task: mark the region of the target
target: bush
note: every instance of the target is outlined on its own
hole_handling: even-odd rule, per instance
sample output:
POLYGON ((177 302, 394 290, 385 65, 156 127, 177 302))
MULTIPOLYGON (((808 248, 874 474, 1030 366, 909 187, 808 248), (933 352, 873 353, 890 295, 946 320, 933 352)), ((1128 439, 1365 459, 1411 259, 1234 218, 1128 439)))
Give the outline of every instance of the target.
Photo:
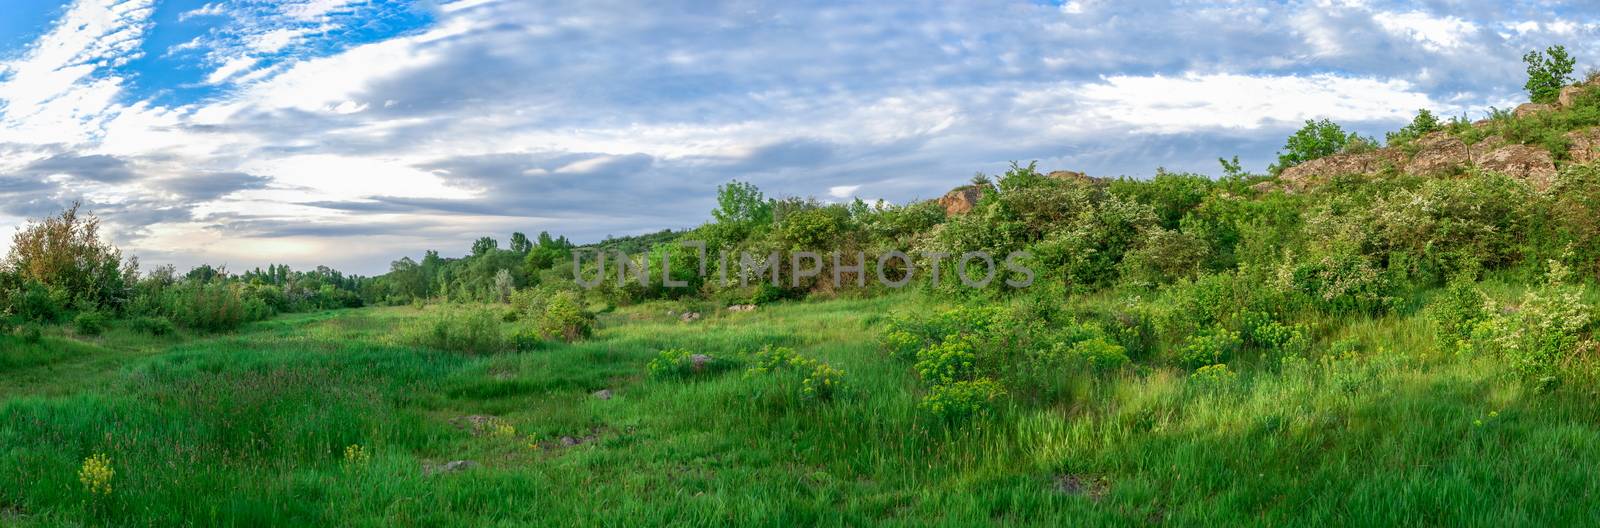
POLYGON ((1473 326, 1471 337, 1472 352, 1483 354, 1496 354, 1503 358, 1516 375, 1541 387, 1551 387, 1572 374, 1565 368, 1581 348, 1592 348, 1592 343, 1584 343, 1583 333, 1594 320, 1592 308, 1581 300, 1582 288, 1565 285, 1566 269, 1552 260, 1550 276, 1546 285, 1526 293, 1517 307, 1501 309, 1491 302, 1486 304, 1485 310, 1490 315, 1473 326))
POLYGON ((1548 47, 1544 52, 1533 50, 1523 56, 1528 76, 1525 86, 1532 102, 1541 103, 1555 103, 1561 89, 1570 82, 1575 62, 1562 45, 1548 47))
POLYGON ((1353 132, 1347 133, 1338 125, 1326 119, 1318 121, 1307 120, 1302 128, 1288 138, 1284 147, 1279 153, 1278 161, 1269 167, 1269 172, 1275 175, 1290 167, 1348 150, 1366 148, 1375 142, 1370 139, 1364 138, 1353 132))
POLYGON ((648 363, 647 367, 651 377, 659 379, 680 378, 687 378, 699 374, 708 374, 730 369, 733 365, 729 362, 714 358, 708 355, 694 353, 685 349, 663 349, 657 356, 648 363))
POLYGON ((1189 381, 1194 387, 1204 390, 1223 390, 1229 388, 1237 380, 1237 375, 1225 364, 1213 364, 1199 368, 1189 376, 1189 381))
POLYGON ((588 338, 592 335, 595 316, 583 307, 581 298, 574 292, 560 291, 551 296, 546 302, 538 319, 537 331, 540 336, 549 339, 559 339, 570 342, 588 338))
POLYGON ((109 318, 103 313, 96 311, 86 311, 79 314, 73 321, 73 326, 76 333, 85 336, 97 336, 103 333, 109 326, 109 318))
POLYGON ((973 379, 978 373, 978 354, 976 341, 969 336, 953 335, 936 344, 925 348, 918 352, 915 368, 924 381, 934 384, 945 384, 973 379))
POLYGON ((1180 364, 1188 368, 1198 368, 1219 363, 1231 358, 1237 351, 1242 344, 1239 334, 1228 330, 1220 326, 1216 326, 1206 331, 1190 337, 1180 350, 1178 360, 1180 364))
POLYGON ((175 333, 175 327, 171 321, 162 317, 137 317, 129 321, 129 328, 136 332, 154 336, 168 336, 175 333))
POLYGON ((937 417, 950 420, 986 415, 991 411, 996 401, 1006 393, 1001 385, 992 379, 982 378, 974 380, 957 382, 932 386, 919 405, 922 409, 937 417))
POLYGON ((504 351, 507 347, 507 340, 503 333, 496 313, 489 308, 469 309, 471 310, 443 309, 430 317, 423 319, 410 329, 405 339, 412 344, 441 350, 474 354, 483 354, 504 351))
POLYGON ((1487 300, 1470 279, 1463 278, 1452 282, 1438 297, 1425 308, 1425 314, 1434 327, 1435 336, 1440 350, 1453 353, 1461 350, 1461 345, 1470 341, 1477 324, 1488 316, 1483 308, 1487 300))
POLYGON ((16 294, 13 308, 16 315, 25 321, 44 323, 53 323, 60 319, 69 301, 69 295, 66 290, 50 287, 36 281, 29 280, 22 285, 20 291, 16 294))
POLYGON ((245 322, 246 310, 244 304, 237 295, 228 285, 220 283, 204 283, 189 281, 176 289, 173 316, 173 320, 183 327, 202 332, 224 332, 236 329, 245 322))
POLYGON ((747 375, 788 374, 799 379, 799 391, 803 399, 812 400, 830 400, 836 392, 845 373, 828 364, 799 354, 787 347, 774 347, 767 345, 755 353, 755 364, 747 371, 747 375))

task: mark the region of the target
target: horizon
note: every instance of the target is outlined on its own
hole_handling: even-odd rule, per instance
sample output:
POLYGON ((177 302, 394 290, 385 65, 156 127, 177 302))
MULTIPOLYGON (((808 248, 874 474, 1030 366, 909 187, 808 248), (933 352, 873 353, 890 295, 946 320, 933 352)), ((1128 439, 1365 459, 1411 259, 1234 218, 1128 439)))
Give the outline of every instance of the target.
POLYGON ((1523 52, 1564 43, 1586 71, 1600 30, 1600 7, 1472 2, 1439 9, 1407 2, 1188 3, 986 2, 908 6, 741 4, 732 6, 563 4, 514 0, 400 1, 30 0, 15 4, 0 25, 0 222, 6 232, 76 201, 105 220, 110 240, 149 266, 214 264, 239 271, 281 263, 303 270, 325 265, 350 274, 379 275, 396 259, 432 250, 457 258, 476 237, 547 231, 580 242, 693 227, 707 220, 717 185, 739 178, 774 195, 898 202, 936 198, 977 172, 995 174, 1013 160, 1104 176, 1150 177, 1157 169, 1215 175, 1218 158, 1238 155, 1250 171, 1262 172, 1287 135, 1308 119, 1327 118, 1370 137, 1401 127, 1419 109, 1474 118, 1522 102, 1523 52))

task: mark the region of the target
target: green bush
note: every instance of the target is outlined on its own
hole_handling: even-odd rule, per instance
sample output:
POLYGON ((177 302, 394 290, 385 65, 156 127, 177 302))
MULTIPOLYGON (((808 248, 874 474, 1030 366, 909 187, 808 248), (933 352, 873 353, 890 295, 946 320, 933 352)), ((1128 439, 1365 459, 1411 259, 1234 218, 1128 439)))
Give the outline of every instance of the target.
POLYGON ((1454 353, 1460 351, 1462 344, 1469 342, 1478 323, 1487 317, 1484 306, 1487 300, 1470 279, 1464 278, 1452 282, 1425 309, 1425 314, 1433 326, 1437 343, 1442 351, 1454 353))
POLYGON ((153 336, 168 336, 175 333, 175 327, 171 321, 163 317, 136 317, 128 321, 129 328, 136 332, 153 336))
POLYGON ((1501 308, 1490 302, 1484 307, 1489 316, 1475 323, 1471 336, 1471 351, 1480 354, 1495 354, 1503 358, 1514 373, 1523 379, 1543 387, 1550 387, 1575 374, 1566 368, 1582 349, 1593 349, 1593 343, 1585 343, 1585 332, 1594 321, 1593 308, 1582 301, 1582 288, 1566 285, 1566 269, 1552 260, 1550 277, 1546 284, 1525 294, 1518 306, 1501 308))
POLYGON ((949 420, 966 418, 986 415, 991 412, 997 400, 1006 394, 1005 389, 996 381, 986 378, 975 379, 932 386, 919 405, 922 409, 937 417, 949 420))
POLYGON ((923 380, 931 384, 946 384, 975 378, 979 370, 978 345, 971 336, 951 335, 939 343, 926 347, 918 352, 915 369, 923 380))
POLYGON ((651 377, 659 379, 682 378, 688 378, 696 375, 717 373, 734 367, 732 362, 716 358, 703 354, 697 354, 685 349, 663 349, 648 363, 647 368, 651 377))
POLYGON ((508 346, 508 341, 502 331, 499 319, 493 309, 486 308, 470 309, 452 309, 446 308, 420 320, 407 332, 406 339, 411 344, 442 350, 472 354, 484 354, 504 351, 508 346))
POLYGON ((110 319, 103 313, 96 311, 86 311, 80 313, 74 318, 73 323, 74 331, 80 335, 87 336, 97 336, 103 333, 108 327, 110 323, 110 319))
POLYGON ((559 339, 570 342, 588 338, 592 335, 595 316, 582 306, 582 300, 575 292, 561 291, 551 296, 546 302, 538 319, 537 330, 539 335, 547 339, 559 339))
POLYGON ((1189 380, 1192 386, 1202 390, 1217 391, 1229 389, 1237 381, 1237 375, 1225 364, 1213 364, 1198 368, 1190 375, 1189 380))
POLYGON ((235 330, 246 321, 246 307, 234 290, 224 283, 202 283, 194 281, 187 281, 175 290, 172 319, 179 325, 192 330, 207 332, 223 332, 235 330))
POLYGON ((747 372, 747 376, 755 376, 776 374, 796 378, 799 392, 803 399, 812 400, 828 400, 833 397, 841 384, 844 372, 828 364, 799 354, 787 347, 774 347, 767 345, 755 353, 755 363, 747 372))
POLYGON ((1223 362, 1231 358, 1238 350, 1243 343, 1237 332, 1230 331, 1220 326, 1215 326, 1202 333, 1190 337, 1179 350, 1178 363, 1188 368, 1198 368, 1223 362))
POLYGON ((62 289, 49 287, 39 282, 30 280, 23 283, 18 293, 14 295, 13 308, 16 315, 25 321, 44 323, 51 323, 59 321, 69 303, 69 295, 67 291, 62 289))

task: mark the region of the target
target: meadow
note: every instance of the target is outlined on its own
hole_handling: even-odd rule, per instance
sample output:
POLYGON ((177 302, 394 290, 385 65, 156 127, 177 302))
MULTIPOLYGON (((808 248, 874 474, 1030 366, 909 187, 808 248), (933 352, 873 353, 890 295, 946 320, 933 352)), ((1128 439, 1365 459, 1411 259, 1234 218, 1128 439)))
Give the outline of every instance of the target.
POLYGON ((1326 338, 1341 347, 1211 380, 1160 365, 1079 376, 1057 405, 1009 404, 969 420, 942 420, 920 410, 918 372, 880 345, 883 322, 898 313, 947 310, 940 299, 908 293, 864 299, 772 304, 750 313, 711 313, 699 321, 680 321, 683 303, 651 302, 603 313, 593 339, 514 353, 474 356, 409 346, 396 333, 441 306, 364 308, 287 315, 248 325, 233 334, 153 337, 116 327, 93 339, 55 332, 30 345, 6 336, 0 362, 0 517, 7 526, 100 525, 603 526, 674 525, 1246 525, 1572 525, 1600 516, 1592 470, 1600 460, 1600 415, 1583 395, 1537 395, 1505 382, 1490 362, 1437 351, 1427 319, 1392 315, 1351 321, 1326 338), (785 346, 835 366, 844 373, 831 399, 807 399, 790 379, 753 369, 766 345, 785 346), (710 355, 718 366, 676 377, 650 376, 649 363, 670 348, 710 355), (98 455, 113 469, 101 494, 85 481, 86 462, 98 455))

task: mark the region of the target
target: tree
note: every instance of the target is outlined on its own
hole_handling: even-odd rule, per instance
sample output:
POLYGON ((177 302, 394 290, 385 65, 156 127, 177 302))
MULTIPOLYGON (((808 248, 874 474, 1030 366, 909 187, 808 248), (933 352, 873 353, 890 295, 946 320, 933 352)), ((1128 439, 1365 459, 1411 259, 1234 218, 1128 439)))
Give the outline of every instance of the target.
POLYGON ((499 248, 497 240, 491 237, 483 237, 474 242, 471 249, 472 256, 481 256, 499 248))
POLYGON ((719 223, 752 226, 770 223, 772 216, 772 206, 757 187, 750 183, 733 181, 718 188, 718 207, 712 211, 713 218, 719 223))
POLYGON ((1427 109, 1420 109, 1411 123, 1398 131, 1386 134, 1385 142, 1391 145, 1402 142, 1413 140, 1432 132, 1442 129, 1443 125, 1439 119, 1427 109))
POLYGON ((1288 138, 1284 147, 1279 153, 1278 162, 1270 167, 1269 171, 1275 175, 1286 169, 1303 163, 1334 154, 1359 145, 1369 145, 1374 142, 1353 132, 1347 133, 1337 124, 1327 119, 1320 120, 1307 120, 1302 128, 1288 138))
POLYGON ((1571 76, 1575 62, 1561 44, 1547 48, 1543 53, 1536 50, 1528 52, 1523 58, 1527 68, 1528 79, 1525 86, 1532 102, 1549 104, 1556 101, 1562 88, 1572 81, 1571 76))
POLYGON ((76 203, 56 216, 34 221, 14 235, 12 247, 5 263, 22 281, 32 281, 62 292, 82 308, 115 307, 127 299, 129 285, 136 279, 137 267, 132 261, 123 262, 120 250, 99 238, 100 220, 92 214, 80 213, 80 204, 76 203))
POLYGON ((525 255, 533 248, 533 244, 526 235, 520 232, 516 232, 511 235, 510 249, 520 254, 525 255))
POLYGON ((494 275, 494 292, 498 303, 508 303, 515 288, 514 278, 509 270, 501 269, 494 275))

